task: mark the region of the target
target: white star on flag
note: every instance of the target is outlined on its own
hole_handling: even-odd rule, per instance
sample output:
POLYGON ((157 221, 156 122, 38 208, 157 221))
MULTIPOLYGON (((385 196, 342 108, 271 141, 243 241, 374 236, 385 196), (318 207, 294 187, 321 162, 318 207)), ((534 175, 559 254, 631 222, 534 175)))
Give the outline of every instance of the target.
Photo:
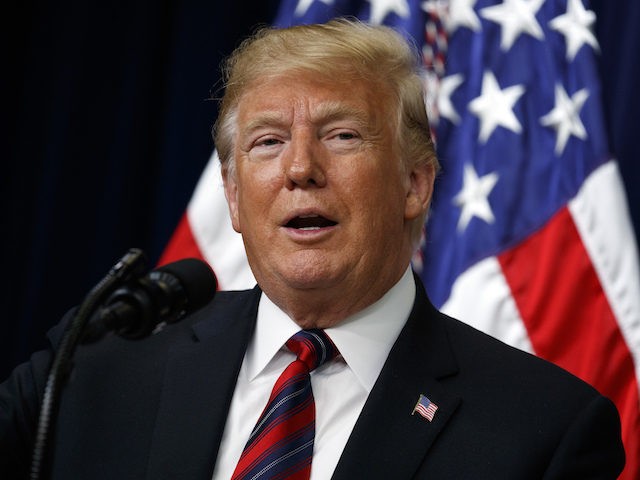
POLYGON ((528 34, 539 40, 543 40, 544 36, 543 32, 535 16, 540 7, 544 2, 544 0, 505 0, 502 4, 484 8, 480 12, 483 17, 489 20, 500 24, 502 29, 501 46, 503 51, 509 50, 520 35, 524 33, 528 34))
POLYGON ((449 119, 452 123, 457 124, 460 122, 460 117, 455 108, 451 100, 451 96, 456 89, 464 82, 464 78, 462 74, 455 74, 443 78, 440 83, 438 93, 437 103, 439 116, 449 119))
POLYGON ((473 217, 477 217, 488 223, 493 223, 495 218, 489 203, 488 197, 499 179, 498 173, 493 172, 483 176, 479 177, 473 166, 466 162, 464 166, 463 185, 461 190, 453 199, 453 203, 457 206, 461 208, 461 212, 457 227, 459 232, 464 231, 473 217))
POLYGON ((381 24, 390 13, 394 13, 402 18, 409 18, 410 14, 409 6, 406 0, 368 0, 371 4, 370 23, 375 24, 381 24))
POLYGON ((596 38, 591 30, 595 22, 595 15, 593 11, 586 10, 580 0, 568 0, 566 13, 552 19, 549 23, 550 27, 564 35, 567 49, 566 54, 567 61, 572 61, 583 44, 589 44, 595 51, 599 50, 599 45, 596 38))
POLYGON ((522 128, 512 109, 517 100, 524 94, 525 90, 524 86, 520 85, 516 85, 501 89, 493 73, 489 71, 485 71, 483 78, 481 95, 473 99, 469 104, 469 110, 474 114, 479 117, 480 123, 479 141, 485 143, 498 125, 502 126, 516 133, 520 133, 522 128))
POLYGON ((571 134, 583 140, 587 138, 587 132, 580 118, 580 112, 589 95, 588 89, 582 89, 573 94, 570 98, 564 88, 561 84, 557 84, 555 88, 555 106, 551 111, 540 119, 540 123, 544 126, 555 128, 557 135, 555 150, 556 155, 560 156, 564 149, 571 134))

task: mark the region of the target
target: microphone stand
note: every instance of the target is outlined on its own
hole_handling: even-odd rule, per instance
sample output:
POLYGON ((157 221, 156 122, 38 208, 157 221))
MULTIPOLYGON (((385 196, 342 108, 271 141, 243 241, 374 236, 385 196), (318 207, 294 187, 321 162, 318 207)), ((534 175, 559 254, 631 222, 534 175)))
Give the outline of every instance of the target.
POLYGON ((113 266, 105 277, 90 291, 65 329, 64 333, 57 350, 48 376, 40 412, 32 459, 30 479, 35 480, 43 478, 43 471, 47 464, 49 443, 61 390, 69 372, 71 360, 84 328, 90 318, 96 309, 112 291, 131 278, 140 276, 145 268, 146 260, 144 253, 138 249, 131 249, 113 266))

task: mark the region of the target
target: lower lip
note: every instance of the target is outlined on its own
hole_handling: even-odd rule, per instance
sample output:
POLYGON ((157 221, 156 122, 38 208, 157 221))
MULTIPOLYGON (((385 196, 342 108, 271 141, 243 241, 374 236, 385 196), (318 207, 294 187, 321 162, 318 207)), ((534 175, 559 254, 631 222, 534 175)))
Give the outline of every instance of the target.
POLYGON ((284 227, 286 232, 289 237, 299 241, 316 241, 323 238, 333 232, 337 227, 337 225, 333 225, 326 227, 316 227, 300 229, 298 228, 284 227))

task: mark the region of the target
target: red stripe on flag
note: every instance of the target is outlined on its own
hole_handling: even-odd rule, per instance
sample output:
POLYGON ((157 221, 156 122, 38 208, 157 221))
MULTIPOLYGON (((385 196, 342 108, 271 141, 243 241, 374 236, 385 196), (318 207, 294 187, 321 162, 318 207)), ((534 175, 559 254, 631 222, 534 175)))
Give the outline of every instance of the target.
POLYGON ((197 244, 192 232, 186 212, 182 217, 177 227, 163 252, 157 266, 164 265, 185 258, 195 258, 205 260, 205 259, 197 244))
POLYGON ((523 320, 536 354, 562 367, 591 384, 615 403, 622 417, 622 434, 627 456, 627 465, 622 478, 635 478, 640 469, 640 406, 638 394, 638 384, 631 355, 585 248, 568 209, 564 208, 552 218, 545 227, 517 246, 501 254, 498 258, 523 320))

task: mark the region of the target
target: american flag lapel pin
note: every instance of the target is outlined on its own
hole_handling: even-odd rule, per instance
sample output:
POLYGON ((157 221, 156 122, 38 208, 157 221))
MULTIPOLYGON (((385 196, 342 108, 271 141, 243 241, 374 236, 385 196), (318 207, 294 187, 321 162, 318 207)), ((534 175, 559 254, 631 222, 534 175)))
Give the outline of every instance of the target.
POLYGON ((416 412, 419 414, 430 422, 432 422, 438 408, 436 404, 429 400, 430 399, 421 393, 420 396, 413 410, 412 414, 413 416, 416 412))

